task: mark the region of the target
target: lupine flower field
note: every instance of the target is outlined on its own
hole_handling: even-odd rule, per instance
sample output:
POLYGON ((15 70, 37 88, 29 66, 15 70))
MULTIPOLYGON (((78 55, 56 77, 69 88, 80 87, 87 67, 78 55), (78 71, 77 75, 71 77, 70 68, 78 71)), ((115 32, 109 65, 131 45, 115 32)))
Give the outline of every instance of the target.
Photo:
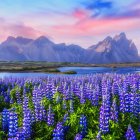
POLYGON ((73 76, 54 76, 42 78, 8 78, 0 79, 0 140, 70 140, 140 140, 140 75, 136 74, 93 74, 95 75, 73 76))

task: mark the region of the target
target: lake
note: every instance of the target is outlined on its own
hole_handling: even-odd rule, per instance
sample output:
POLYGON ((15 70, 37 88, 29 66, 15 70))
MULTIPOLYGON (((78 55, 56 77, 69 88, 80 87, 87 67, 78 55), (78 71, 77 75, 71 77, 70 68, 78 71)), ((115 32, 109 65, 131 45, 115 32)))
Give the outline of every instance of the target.
POLYGON ((113 69, 108 67, 62 67, 58 69, 62 72, 67 71, 68 71, 72 70, 77 72, 77 74, 88 74, 103 73, 113 73, 111 72, 116 73, 122 74, 127 73, 133 73, 140 72, 140 67, 134 68, 136 67, 127 67, 117 68, 113 69))
MULTIPOLYGON (((136 68, 132 67, 116 68, 113 70, 112 68, 102 67, 62 67, 58 68, 61 72, 68 71, 72 70, 77 72, 76 76, 77 75, 86 74, 104 73, 113 73, 111 72, 116 73, 122 74, 129 73, 133 73, 140 72, 140 67, 136 68)), ((18 78, 23 77, 44 77, 50 75, 48 76, 53 76, 58 75, 60 74, 56 74, 40 73, 15 73, 4 72, 0 73, 0 78, 9 77, 20 77, 18 78)))

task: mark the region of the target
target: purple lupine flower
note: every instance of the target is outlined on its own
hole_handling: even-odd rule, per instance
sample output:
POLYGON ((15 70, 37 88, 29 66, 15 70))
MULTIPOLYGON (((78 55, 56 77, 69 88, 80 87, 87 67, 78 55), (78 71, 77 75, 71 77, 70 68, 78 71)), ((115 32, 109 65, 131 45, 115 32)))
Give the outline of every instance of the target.
POLYGON ((96 140, 102 140, 101 135, 101 131, 99 131, 96 137, 96 140))
POLYGON ((73 101, 74 100, 70 100, 70 113, 73 113, 74 112, 73 101))
POLYGON ((42 114, 41 110, 40 109, 40 104, 37 102, 36 101, 34 105, 35 109, 35 117, 36 121, 41 121, 43 117, 42 114))
POLYGON ((24 112, 27 108, 28 109, 29 98, 25 96, 24 95, 23 101, 23 105, 22 103, 23 109, 24 112))
POLYGON ((125 93, 125 112, 130 112, 130 105, 129 107, 130 102, 128 101, 130 101, 129 97, 129 93, 125 93))
POLYGON ((138 131, 140 134, 140 123, 138 127, 138 131))
POLYGON ((35 123, 36 119, 35 121, 35 115, 33 111, 30 113, 32 114, 31 118, 31 122, 32 124, 35 123))
POLYGON ((68 88, 65 92, 65 94, 66 98, 64 99, 69 100, 73 100, 73 93, 69 90, 73 90, 71 89, 68 87, 68 88))
POLYGON ((2 130, 6 132, 8 131, 8 127, 9 123, 8 124, 9 120, 9 110, 5 109, 2 111, 2 130))
POLYGON ((53 135, 53 140, 64 140, 64 128, 62 122, 58 122, 55 129, 54 128, 53 135))
POLYGON ((41 105, 42 115, 43 116, 42 120, 46 121, 47 119, 47 113, 43 105, 41 105))
POLYGON ((135 93, 129 93, 129 111, 130 113, 134 113, 135 109, 134 111, 135 102, 134 104, 135 98, 135 93))
POLYGON ((63 127, 64 129, 64 134, 66 134, 69 130, 70 126, 67 125, 63 127))
POLYGON ((6 93, 8 94, 4 96, 4 100, 6 103, 10 103, 10 94, 6 93))
POLYGON ((125 111, 125 95, 124 90, 123 92, 120 88, 119 90, 119 100, 120 104, 119 109, 123 114, 125 111))
POLYGON ((78 133, 78 135, 77 133, 75 137, 74 140, 83 140, 83 139, 82 135, 78 133))
POLYGON ((46 121, 47 119, 47 113, 43 105, 39 104, 38 105, 38 120, 41 121, 46 121))
POLYGON ((69 118, 69 117, 68 113, 66 113, 63 118, 63 123, 65 123, 69 118))
POLYGON ((116 81, 114 83, 113 81, 112 90, 113 95, 117 95, 118 93, 118 85, 116 81))
POLYGON ((23 133, 25 134, 25 138, 30 138, 31 136, 31 121, 32 123, 31 117, 31 113, 29 109, 28 108, 25 112, 24 110, 23 119, 23 133))
POLYGON ((83 89, 82 87, 80 90, 80 103, 83 104, 86 102, 83 89))
POLYGON ((26 87, 23 87, 23 96, 26 96, 26 87))
POLYGON ((56 93, 56 89, 53 83, 49 82, 48 82, 45 88, 46 95, 47 99, 52 100, 53 99, 53 95, 56 93))
POLYGON ((97 106, 98 106, 99 102, 99 87, 95 89, 94 89, 92 93, 91 92, 91 97, 92 105, 97 106))
POLYGON ((13 104, 14 102, 13 98, 10 99, 10 104, 13 104))
MULTIPOLYGON (((18 140, 18 137, 14 137, 12 138, 8 138, 8 140, 18 140)), ((21 139, 20 138, 20 140, 21 140, 21 139)))
POLYGON ((126 94, 127 93, 129 92, 129 83, 130 85, 129 80, 130 82, 129 77, 125 77, 124 81, 123 82, 123 88, 126 94))
POLYGON ((110 105, 109 100, 107 96, 108 95, 104 96, 102 104, 100 108, 100 123, 99 128, 100 126, 100 131, 105 134, 105 133, 109 132, 109 125, 110 111, 110 105))
POLYGON ((17 139, 15 140, 26 140, 25 136, 26 138, 26 136, 24 131, 22 130, 24 129, 19 129, 16 136, 17 139))
POLYGON ((134 105, 134 113, 137 117, 139 115, 140 109, 140 94, 135 94, 134 105))
POLYGON ((135 133, 132 128, 131 125, 128 125, 128 128, 126 134, 125 133, 126 140, 136 140, 136 136, 135 133))
POLYGON ((87 133, 87 117, 85 115, 81 115, 80 118, 80 123, 79 121, 80 126, 79 130, 81 135, 82 135, 84 138, 87 133))
POLYGON ((118 108, 116 102, 116 100, 114 98, 112 105, 110 113, 110 119, 114 121, 114 122, 118 122, 118 108))
POLYGON ((53 126, 54 124, 54 115, 53 111, 51 107, 51 105, 49 105, 49 108, 47 114, 47 123, 49 126, 53 126))
MULTIPOLYGON (((69 121, 69 117, 68 113, 66 113, 63 118, 63 122, 62 120, 63 125, 65 124, 68 119, 69 121)), ((65 125, 67 126, 64 126, 64 133, 67 133, 70 127, 71 126, 65 125)))
POLYGON ((63 109, 67 109, 67 107, 65 98, 63 98, 63 109))
POLYGON ((134 76, 130 83, 130 88, 132 93, 133 91, 135 93, 137 91, 138 87, 138 83, 137 78, 136 80, 134 76))
POLYGON ((22 99, 21 101, 20 93, 18 92, 16 92, 17 103, 20 104, 22 104, 22 99))
POLYGON ((56 103, 60 103, 61 101, 61 99, 60 94, 57 94, 56 92, 56 103))
POLYGON ((8 130, 9 128, 8 134, 9 138, 16 137, 16 134, 18 130, 18 119, 17 115, 14 111, 13 109, 11 112, 10 110, 9 117, 9 126, 8 130))

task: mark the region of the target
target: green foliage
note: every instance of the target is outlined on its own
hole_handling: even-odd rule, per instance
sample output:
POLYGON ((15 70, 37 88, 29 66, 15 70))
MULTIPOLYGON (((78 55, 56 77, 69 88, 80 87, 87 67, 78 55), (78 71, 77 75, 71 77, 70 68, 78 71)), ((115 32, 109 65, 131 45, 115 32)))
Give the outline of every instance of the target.
POLYGON ((61 101, 62 102, 63 95, 61 93, 57 92, 56 92, 53 97, 55 105, 57 102, 58 100, 60 104, 61 101))
POLYGON ((0 140, 6 140, 6 134, 2 131, 0 131, 0 140))
POLYGON ((66 123, 66 125, 70 126, 69 132, 66 134, 66 139, 71 140, 69 139, 74 139, 74 138, 76 134, 77 132, 78 134, 79 123, 79 119, 77 119, 81 117, 79 116, 75 113, 74 113, 70 114, 69 122, 68 120, 66 123))
POLYGON ((25 88, 29 90, 29 93, 32 93, 33 87, 32 83, 30 82, 26 82, 24 86, 27 87, 25 88))
POLYGON ((63 72, 63 74, 77 74, 77 72, 75 71, 67 71, 63 72))
POLYGON ((19 127, 22 126, 23 114, 23 112, 22 105, 15 103, 11 105, 11 108, 14 108, 16 113, 17 113, 18 117, 18 125, 19 127))
MULTIPOLYGON (((50 100, 45 97, 41 100, 41 106, 42 104, 47 112, 49 108, 50 105, 55 115, 55 123, 53 127, 52 126, 48 126, 46 122, 37 122, 33 124, 32 129, 33 131, 32 140, 51 140, 52 138, 53 130, 58 122, 63 120, 64 115, 67 113, 69 114, 69 118, 65 123, 64 125, 70 127, 68 133, 66 133, 66 137, 65 135, 66 140, 73 140, 75 136, 79 131, 79 121, 80 115, 84 114, 87 118, 87 123, 88 127, 87 134, 84 140, 93 140, 96 138, 97 134, 99 131, 99 112, 100 104, 97 106, 93 106, 90 101, 86 100, 87 101, 83 104, 80 103, 79 98, 73 95, 74 101, 73 99, 74 111, 75 112, 71 113, 69 112, 70 106, 70 101, 65 101, 63 99, 63 94, 56 92, 54 95, 52 100, 50 100), (67 109, 63 109, 63 103, 65 102, 66 104, 67 109)), ((140 133, 138 133, 138 126, 139 122, 138 117, 131 114, 132 113, 128 113, 122 114, 124 113, 119 113, 119 119, 118 123, 116 123, 110 120, 110 131, 108 134, 104 135, 102 133, 102 140, 124 140, 125 138, 124 136, 126 132, 129 123, 130 124, 131 124, 137 136, 137 139, 140 139, 140 133)), ((20 128, 22 126, 23 114, 22 105, 16 103, 17 99, 16 98, 16 94, 17 90, 20 94, 21 98, 23 94, 23 89, 18 87, 19 86, 15 86, 15 88, 10 91, 10 95, 14 102, 14 103, 10 105, 4 102, 4 100, 3 96, 0 96, 0 112, 2 112, 3 108, 14 108, 18 115, 18 124, 20 128)), ((32 93, 33 87, 32 83, 28 82, 24 85, 28 90, 29 88, 27 95, 29 98, 29 108, 30 108, 33 113, 34 111, 34 105, 32 101, 32 93)), ((3 131, 0 131, 0 136, 0 140, 5 140, 6 135, 3 131)), ((118 97, 114 95, 113 99, 114 97, 117 101, 117 104, 119 104, 118 97)), ((0 130, 1 130, 1 114, 0 116, 0 130)))
POLYGON ((45 107, 46 111, 51 103, 52 105, 52 101, 47 99, 45 96, 41 101, 41 105, 42 105, 45 107))
POLYGON ((16 92, 20 91, 20 88, 18 86, 14 86, 16 87, 14 88, 10 91, 11 100, 12 98, 15 102, 16 100, 16 92))
POLYGON ((9 104, 4 101, 4 97, 2 96, 0 96, 0 112, 2 112, 4 108, 9 108, 11 106, 9 104))
POLYGON ((46 122, 38 122, 36 123, 32 126, 33 130, 33 133, 32 140, 51 140, 52 138, 53 129, 55 128, 48 126, 46 122))
POLYGON ((60 70, 53 68, 49 69, 45 69, 45 72, 54 73, 59 73, 60 71, 60 70))

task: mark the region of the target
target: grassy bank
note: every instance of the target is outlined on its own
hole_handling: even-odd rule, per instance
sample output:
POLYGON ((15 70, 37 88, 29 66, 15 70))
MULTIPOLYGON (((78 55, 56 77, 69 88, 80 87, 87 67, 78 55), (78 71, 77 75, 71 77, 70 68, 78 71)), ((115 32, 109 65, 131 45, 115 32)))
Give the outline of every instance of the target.
MULTIPOLYGON (((125 63, 109 64, 89 64, 73 63, 58 63, 52 62, 54 63, 46 62, 34 62, 30 61, 26 62, 4 61, 0 61, 0 72, 38 72, 55 73, 63 73, 58 70, 59 67, 109 67, 113 68, 122 67, 140 67, 140 63, 125 63)), ((66 72, 62 72, 65 74, 75 74, 75 72, 73 71, 70 71, 66 72)))

